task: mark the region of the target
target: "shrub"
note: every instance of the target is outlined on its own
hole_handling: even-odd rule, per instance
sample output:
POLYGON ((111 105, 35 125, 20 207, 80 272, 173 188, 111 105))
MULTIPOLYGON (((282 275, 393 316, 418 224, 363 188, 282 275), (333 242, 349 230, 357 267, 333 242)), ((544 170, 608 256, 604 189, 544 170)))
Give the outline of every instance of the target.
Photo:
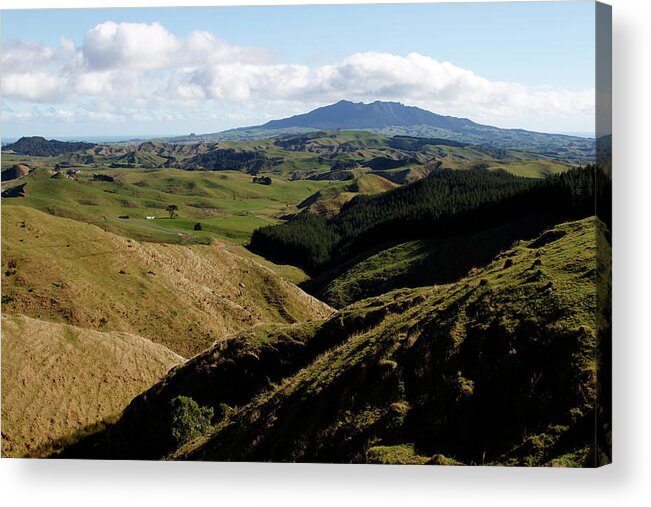
POLYGON ((93 173, 92 178, 95 181, 100 181, 113 182, 115 181, 114 177, 106 174, 98 173, 93 173))
POLYGON ((272 178, 268 176, 254 176, 252 180, 253 184, 254 183, 265 185, 271 185, 272 183, 272 178))
POLYGON ((172 416, 171 431, 173 437, 179 445, 196 438, 205 433, 211 427, 211 420, 214 414, 214 409, 211 407, 200 407, 192 398, 184 396, 177 396, 171 400, 172 416))

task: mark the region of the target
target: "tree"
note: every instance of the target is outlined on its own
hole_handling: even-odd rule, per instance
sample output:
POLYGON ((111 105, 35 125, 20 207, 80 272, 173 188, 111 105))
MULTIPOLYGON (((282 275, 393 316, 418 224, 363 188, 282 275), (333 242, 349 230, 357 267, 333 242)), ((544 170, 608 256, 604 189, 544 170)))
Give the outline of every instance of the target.
POLYGON ((174 204, 171 204, 166 207, 166 211, 170 214, 170 218, 174 218, 177 214, 178 206, 174 204))
POLYGON ((196 223, 194 226, 194 230, 197 231, 201 231, 202 229, 202 224, 200 223, 196 223))
POLYGON ((171 400, 172 417, 171 426, 172 435, 179 445, 196 438, 206 432, 211 426, 211 420, 214 415, 214 409, 211 407, 200 407, 195 400, 190 397, 182 396, 177 396, 171 400))

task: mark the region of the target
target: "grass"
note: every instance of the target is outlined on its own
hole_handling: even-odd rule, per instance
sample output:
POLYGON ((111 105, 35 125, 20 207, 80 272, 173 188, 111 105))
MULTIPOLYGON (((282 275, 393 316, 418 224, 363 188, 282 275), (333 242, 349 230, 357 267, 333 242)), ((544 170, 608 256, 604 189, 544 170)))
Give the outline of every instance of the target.
MULTIPOLYGON (((282 162, 271 169, 274 184, 267 186, 252 183, 250 175, 232 171, 198 172, 169 168, 110 168, 112 162, 125 160, 152 166, 165 160, 149 151, 125 152, 124 146, 105 149, 109 154, 95 154, 91 166, 73 166, 81 172, 72 179, 62 174, 56 179, 46 170, 37 170, 26 178, 26 197, 21 198, 22 204, 53 214, 95 224, 108 230, 140 240, 181 243, 186 242, 208 244, 213 240, 244 245, 257 227, 280 222, 283 217, 300 211, 298 204, 319 193, 313 208, 319 213, 331 215, 356 193, 376 193, 429 174, 428 166, 416 165, 369 174, 369 169, 360 167, 353 172, 358 176, 354 182, 306 179, 329 172, 332 164, 340 158, 363 162, 376 157, 416 157, 423 163, 435 160, 452 169, 471 169, 479 166, 489 169, 503 169, 518 175, 533 177, 566 170, 570 167, 569 163, 507 149, 499 158, 493 158, 491 152, 479 147, 428 146, 419 153, 403 152, 390 147, 387 137, 363 131, 337 131, 277 140, 269 139, 223 143, 223 147, 239 150, 261 150, 282 162), (168 204, 178 205, 180 221, 167 223, 168 232, 144 222, 145 216, 155 216, 157 221, 166 216, 165 209, 168 204), (115 177, 115 182, 93 181, 92 172, 99 172, 115 177), (206 225, 202 232, 195 234, 191 227, 198 221, 206 225), (125 220, 118 220, 119 216, 130 216, 125 220)), ((2 168, 22 163, 51 170, 66 157, 31 157, 3 153, 2 168)), ((180 163, 190 155, 180 152, 175 155, 180 163)), ((163 144, 156 149, 168 150, 163 144)))
POLYGON ((532 237, 540 233, 548 222, 545 216, 537 215, 477 233, 454 236, 428 240, 416 240, 394 245, 383 245, 377 249, 363 253, 349 262, 333 268, 316 279, 306 283, 306 287, 323 300, 336 307, 342 307, 364 298, 380 295, 391 290, 406 287, 419 287, 428 285, 449 283, 457 280, 465 275, 473 268, 484 266, 503 250, 507 250, 516 240, 532 237))
POLYGON ((113 332, 106 333, 19 316, 2 316, 2 453, 3 457, 43 457, 56 450, 63 442, 70 444, 75 440, 75 433, 84 428, 117 416, 133 397, 157 382, 171 368, 184 362, 181 357, 162 346, 135 335, 113 332))
POLYGON ((171 242, 210 243, 213 239, 236 244, 245 244, 255 228, 277 222, 282 215, 298 211, 295 205, 319 189, 344 185, 340 182, 316 181, 289 181, 276 177, 270 186, 253 184, 249 175, 232 171, 200 173, 171 169, 148 170, 144 169, 107 169, 99 171, 117 178, 115 182, 92 181, 91 170, 85 169, 74 179, 68 178, 54 179, 44 170, 37 171, 27 178, 26 196, 20 199, 20 203, 55 215, 95 224, 106 229, 140 240, 171 242), (169 220, 165 209, 171 203, 179 207, 177 219, 169 220), (193 228, 198 221, 204 229, 196 233, 193 228), (191 234, 183 239, 178 232, 191 234), (153 221, 145 220, 147 216, 157 217, 153 221))
MULTIPOLYGON (((26 206, 5 204, 2 210, 2 259, 3 313, 17 314, 104 331, 120 331, 140 335, 159 343, 185 357, 190 357, 230 333, 261 322, 294 322, 319 318, 329 313, 329 309, 251 258, 238 255, 225 247, 144 243, 107 232, 95 226, 49 215, 26 206)), ((282 268, 298 277, 298 271, 282 268)))
POLYGON ((482 269, 476 269, 454 284, 397 290, 347 306, 329 319, 301 325, 260 327, 237 334, 185 364, 132 403, 127 414, 89 447, 80 444, 69 456, 106 457, 166 457, 170 459, 214 460, 402 463, 583 466, 590 453, 595 390, 594 363, 595 329, 595 220, 589 219, 560 225, 536 240, 522 241, 504 252, 482 269), (203 406, 230 407, 220 412, 209 433, 178 448, 163 445, 164 426, 160 409, 177 395, 190 396, 203 406), (240 376, 254 364, 246 383, 240 376), (154 430, 157 438, 145 437, 154 430))
POLYGON ((400 444, 391 446, 379 446, 371 447, 368 451, 368 462, 378 464, 410 464, 415 465, 428 463, 429 457, 419 456, 414 449, 414 444, 400 444))

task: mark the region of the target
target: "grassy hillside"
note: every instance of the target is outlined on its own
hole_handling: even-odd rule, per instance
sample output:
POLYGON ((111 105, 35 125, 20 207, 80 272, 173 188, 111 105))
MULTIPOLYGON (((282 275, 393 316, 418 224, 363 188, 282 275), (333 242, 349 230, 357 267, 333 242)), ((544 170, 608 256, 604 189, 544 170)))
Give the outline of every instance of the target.
POLYGON ((45 456, 89 432, 101 428, 105 421, 116 419, 131 399, 155 383, 173 367, 182 363, 182 358, 164 347, 136 335, 113 332, 101 332, 19 316, 7 316, 3 307, 2 327, 2 457, 45 456))
POLYGON ((510 248, 514 242, 537 235, 549 224, 550 218, 542 213, 480 232, 433 239, 416 240, 395 245, 381 245, 374 251, 364 253, 327 271, 318 277, 305 283, 306 290, 317 295, 320 299, 335 307, 340 308, 360 300, 400 288, 412 288, 453 282, 467 274, 471 269, 485 266, 499 253, 510 248))
POLYGON ((167 457, 171 459, 412 463, 444 463, 569 466, 594 466, 593 448, 595 375, 595 221, 591 218, 563 224, 500 255, 494 262, 454 284, 392 292, 351 305, 327 320, 294 326, 259 327, 231 337, 183 365, 131 403, 117 424, 66 451, 65 457, 167 457), (180 396, 192 397, 200 406, 211 407, 215 415, 203 435, 184 442, 172 437, 172 428, 179 420, 172 401, 180 396))
POLYGON ((515 174, 536 177, 563 171, 584 160, 584 156, 574 159, 510 149, 496 148, 452 141, 440 138, 391 137, 362 131, 319 131, 294 135, 245 141, 222 141, 218 143, 204 143, 174 144, 148 141, 140 144, 101 145, 63 155, 40 156, 3 153, 9 161, 33 165, 44 164, 52 168, 58 164, 65 169, 72 167, 140 169, 176 167, 192 171, 200 170, 215 171, 235 170, 253 174, 263 172, 293 179, 320 178, 339 168, 358 168, 364 171, 387 171, 386 176, 394 182, 402 175, 413 171, 411 178, 417 177, 419 165, 438 163, 453 169, 471 169, 479 166, 490 169, 501 168, 515 174))
POLYGON ((331 218, 341 211, 342 207, 354 197, 357 195, 372 195, 396 188, 397 184, 383 177, 372 174, 361 174, 353 179, 352 182, 346 181, 348 183, 345 187, 337 186, 332 186, 314 193, 303 201, 297 207, 306 210, 310 212, 324 217, 331 218))
POLYGON ((61 172, 56 179, 47 169, 38 169, 22 180, 26 197, 21 197, 19 204, 32 207, 48 213, 98 225, 104 229, 141 240, 174 243, 209 243, 215 239, 226 243, 242 244, 247 242, 254 228, 279 222, 279 217, 300 210, 295 206, 315 192, 329 187, 346 186, 344 182, 322 181, 290 181, 275 177, 272 185, 253 184, 251 176, 237 172, 191 172, 174 169, 107 169, 98 172, 113 177, 115 182, 93 180, 94 170, 83 169, 79 174, 70 177, 61 172), (178 217, 171 220, 165 208, 172 203, 178 206, 178 217), (202 223, 202 231, 195 231, 194 227, 197 222, 202 223), (154 216, 156 220, 146 220, 146 216, 154 216))
POLYGON ((261 322, 277 322, 290 323, 324 317, 330 313, 329 308, 278 276, 271 270, 224 247, 196 245, 190 246, 143 243, 106 232, 95 226, 49 215, 31 208, 2 203, 2 308, 4 314, 22 314, 35 318, 106 331, 121 331, 139 335, 161 344, 185 357, 195 355, 225 335, 261 322))

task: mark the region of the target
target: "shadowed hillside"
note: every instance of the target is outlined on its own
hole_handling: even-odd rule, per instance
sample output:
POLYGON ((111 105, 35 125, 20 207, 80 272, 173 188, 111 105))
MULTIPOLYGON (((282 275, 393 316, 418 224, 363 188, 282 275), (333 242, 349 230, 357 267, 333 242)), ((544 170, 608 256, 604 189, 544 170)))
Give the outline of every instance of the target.
POLYGON ((329 304, 339 308, 372 296, 377 296, 394 289, 450 283, 464 277, 471 269, 485 266, 499 253, 510 248, 514 242, 537 235, 549 224, 550 218, 544 214, 538 214, 481 232, 434 239, 417 240, 383 248, 378 252, 366 252, 327 271, 317 278, 304 283, 304 288, 329 304))
POLYGON ((3 182, 21 178, 27 175, 30 171, 30 167, 25 164, 16 164, 11 167, 1 171, 1 179, 3 182))
POLYGON ((300 266, 314 276, 361 253, 371 250, 388 241, 402 242, 417 239, 444 237, 477 232, 538 213, 556 215, 556 222, 571 218, 580 218, 590 215, 594 209, 594 166, 575 169, 539 180, 514 176, 502 171, 463 171, 441 170, 413 183, 372 196, 358 195, 343 206, 340 213, 331 218, 302 213, 284 224, 260 228, 254 231, 250 244, 251 250, 276 262, 285 262, 300 266))
POLYGON ((594 218, 561 225, 500 255, 493 263, 450 285, 395 291, 348 306, 328 320, 293 326, 260 327, 232 336, 173 371, 158 384, 134 400, 116 425, 66 451, 65 457, 163 458, 198 460, 494 464, 572 466, 595 465, 593 443, 595 372, 595 233, 594 218), (189 397, 206 410, 189 420, 199 420, 210 412, 215 416, 203 423, 203 435, 179 441, 172 430, 179 422, 179 397, 189 397))

